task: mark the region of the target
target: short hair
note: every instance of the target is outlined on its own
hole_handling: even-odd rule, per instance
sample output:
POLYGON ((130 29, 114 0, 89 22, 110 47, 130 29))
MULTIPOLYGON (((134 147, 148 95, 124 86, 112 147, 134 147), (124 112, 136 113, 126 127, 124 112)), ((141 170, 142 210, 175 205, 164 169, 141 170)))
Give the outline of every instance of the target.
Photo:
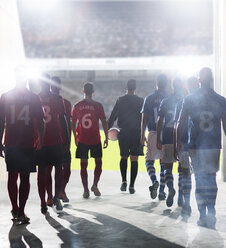
POLYGON ((136 87, 136 80, 132 79, 129 79, 126 86, 128 91, 135 91, 136 87))
POLYGON ((159 89, 164 90, 166 87, 168 83, 168 79, 166 75, 165 74, 161 74, 157 76, 156 80, 157 82, 156 83, 159 89))
POLYGON ((60 85, 61 84, 61 80, 60 77, 56 76, 53 76, 52 78, 52 82, 53 81, 58 84, 60 85))
POLYGON ((84 85, 83 89, 85 94, 88 95, 92 95, 92 94, 94 90, 94 88, 93 83, 89 82, 86 82, 84 85))
POLYGON ((175 90, 179 90, 183 88, 183 82, 182 81, 179 77, 175 77, 173 81, 173 89, 175 90))
POLYGON ((199 82, 197 77, 191 76, 193 77, 189 77, 187 81, 187 86, 189 90, 191 89, 195 89, 199 87, 199 82))
POLYGON ((208 86, 212 86, 213 80, 213 75, 212 71, 209 67, 205 67, 201 69, 199 73, 199 78, 201 79, 199 79, 201 84, 204 85, 208 86))

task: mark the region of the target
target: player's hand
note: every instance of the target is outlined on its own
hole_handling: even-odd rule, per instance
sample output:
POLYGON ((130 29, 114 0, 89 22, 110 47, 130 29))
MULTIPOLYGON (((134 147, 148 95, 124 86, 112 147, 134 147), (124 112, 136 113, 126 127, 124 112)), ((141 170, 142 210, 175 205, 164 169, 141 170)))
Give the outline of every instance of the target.
POLYGON ((108 139, 106 139, 105 138, 103 147, 104 149, 108 147, 108 139))
POLYGON ((0 145, 0 156, 4 158, 4 153, 3 155, 4 147, 1 143, 0 145))
POLYGON ((146 146, 144 145, 147 144, 147 140, 145 136, 143 137, 141 137, 141 141, 140 141, 142 146, 146 146))
POLYGON ((179 155, 176 149, 174 149, 174 159, 178 161, 179 161, 179 155))
POLYGON ((157 141, 156 145, 157 149, 162 150, 162 142, 161 141, 157 141))

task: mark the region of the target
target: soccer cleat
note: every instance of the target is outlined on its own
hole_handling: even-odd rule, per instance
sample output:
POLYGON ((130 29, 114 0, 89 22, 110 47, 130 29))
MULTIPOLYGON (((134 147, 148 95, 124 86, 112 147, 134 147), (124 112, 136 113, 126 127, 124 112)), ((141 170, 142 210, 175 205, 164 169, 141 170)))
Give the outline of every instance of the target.
POLYGON ((56 208, 57 211, 62 211, 63 209, 63 207, 59 198, 55 197, 53 199, 53 204, 56 208))
POLYGON ((167 198, 166 203, 167 207, 171 207, 173 204, 173 199, 175 195, 176 192, 174 188, 170 190, 167 198))
POLYGON ((181 215, 184 216, 191 216, 191 211, 192 213, 191 206, 189 205, 184 205, 182 206, 181 215))
POLYGON ((53 199, 51 198, 52 199, 47 199, 47 203, 46 201, 47 206, 48 206, 52 207, 53 205, 53 199))
POLYGON ((129 187, 129 192, 130 194, 134 194, 136 192, 134 188, 135 187, 129 187))
POLYGON ((84 191, 83 196, 83 198, 88 199, 90 195, 89 191, 84 191))
POLYGON ((24 214, 20 215, 18 215, 17 219, 17 223, 20 224, 28 224, 30 220, 31 219, 24 214))
POLYGON ((158 197, 159 200, 162 201, 166 199, 166 193, 164 192, 159 192, 158 197))
POLYGON ((43 205, 45 206, 41 206, 41 212, 42 214, 46 214, 48 210, 47 205, 43 205))
POLYGON ((152 199, 155 199, 157 196, 157 191, 159 186, 159 182, 157 181, 155 181, 152 186, 149 187, 150 195, 152 199))
POLYGON ((18 215, 18 211, 14 210, 11 210, 12 218, 13 216, 12 221, 18 220, 17 219, 18 215))
POLYGON ((178 207, 182 207, 184 203, 183 195, 181 194, 179 194, 178 197, 178 202, 177 200, 178 206, 178 207))
POLYGON ((120 189, 122 191, 126 191, 127 187, 127 182, 125 181, 123 182, 122 183, 120 189))
POLYGON ((101 196, 101 194, 97 186, 95 185, 94 184, 91 188, 91 191, 93 191, 95 196, 101 196))
POLYGON ((61 193, 60 192, 59 197, 62 201, 66 203, 69 202, 69 198, 67 197, 66 193, 61 193))

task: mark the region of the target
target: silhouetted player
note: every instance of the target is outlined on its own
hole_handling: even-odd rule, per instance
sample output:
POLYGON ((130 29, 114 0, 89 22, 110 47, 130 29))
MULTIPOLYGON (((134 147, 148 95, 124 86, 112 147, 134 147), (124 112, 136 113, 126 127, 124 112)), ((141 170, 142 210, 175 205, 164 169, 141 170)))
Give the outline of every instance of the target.
POLYGON ((3 148, 5 153, 5 158, 8 174, 8 191, 12 206, 12 215, 15 220, 20 223, 28 223, 30 219, 25 215, 24 210, 26 202, 27 201, 30 189, 30 184, 29 180, 30 176, 30 172, 36 172, 35 155, 35 127, 37 127, 37 131, 40 138, 39 148, 42 145, 44 129, 44 122, 43 120, 44 116, 40 101, 38 96, 30 91, 26 88, 26 78, 23 71, 20 69, 16 69, 16 87, 12 90, 2 95, 0 101, 0 140, 2 140, 4 130, 5 128, 5 149, 1 143, 0 145, 0 155, 3 156, 3 148), (19 176, 20 178, 20 184, 18 190, 17 182, 19 176))

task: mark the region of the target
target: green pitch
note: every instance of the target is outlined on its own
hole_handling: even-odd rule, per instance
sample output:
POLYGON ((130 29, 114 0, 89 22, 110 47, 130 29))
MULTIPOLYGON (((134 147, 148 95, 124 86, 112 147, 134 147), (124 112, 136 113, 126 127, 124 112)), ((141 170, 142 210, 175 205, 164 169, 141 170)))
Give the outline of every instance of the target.
MULTIPOLYGON (((118 141, 109 141, 109 144, 107 148, 103 150, 103 170, 108 170, 117 171, 119 170, 120 154, 119 150, 118 141)), ((72 136, 71 150, 72 156, 72 169, 80 169, 80 160, 75 158, 75 153, 76 147, 74 141, 74 137, 72 136)), ((140 156, 139 159, 139 171, 146 172, 146 169, 144 156, 140 156)), ((93 171, 94 167, 94 160, 95 159, 91 158, 88 163, 88 169, 93 171)), ((159 161, 156 161, 155 164, 156 172, 160 172, 160 166, 159 161)), ((175 163, 174 166, 173 172, 177 174, 177 163, 175 163)), ((103 131, 101 131, 101 136, 103 142, 104 139, 104 135, 103 131)), ((130 170, 130 163, 128 163, 128 167, 130 170)), ((144 154, 145 152, 145 148, 144 148, 144 154)))

